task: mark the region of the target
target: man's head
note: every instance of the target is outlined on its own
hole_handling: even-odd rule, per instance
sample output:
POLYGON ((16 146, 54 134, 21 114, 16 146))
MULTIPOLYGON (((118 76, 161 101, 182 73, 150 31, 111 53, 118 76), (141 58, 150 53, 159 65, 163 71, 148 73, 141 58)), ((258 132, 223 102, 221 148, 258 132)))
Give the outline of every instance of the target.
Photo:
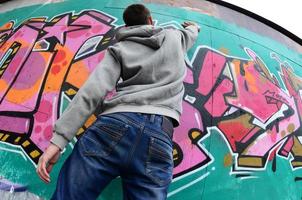
POLYGON ((144 5, 140 4, 132 4, 126 8, 123 14, 123 19, 126 25, 126 26, 143 25, 151 25, 153 24, 151 14, 150 16, 150 12, 144 5))

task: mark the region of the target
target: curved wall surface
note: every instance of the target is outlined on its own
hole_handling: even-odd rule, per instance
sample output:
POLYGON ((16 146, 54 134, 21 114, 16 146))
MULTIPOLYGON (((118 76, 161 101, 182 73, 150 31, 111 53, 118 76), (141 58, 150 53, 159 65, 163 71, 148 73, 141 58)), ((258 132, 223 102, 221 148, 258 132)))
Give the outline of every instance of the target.
MULTIPOLYGON (((199 24, 202 30, 195 45, 188 51, 187 62, 187 76, 185 80, 185 94, 183 100, 183 113, 180 126, 174 131, 174 178, 169 190, 168 199, 238 200, 271 199, 301 199, 302 173, 302 140, 301 135, 302 93, 301 46, 273 29, 243 15, 209 2, 199 1, 178 1, 144 1, 152 13, 156 24, 168 28, 180 28, 183 21, 190 20, 199 24)), ((0 94, 0 195, 4 200, 13 197, 17 199, 49 199, 55 188, 56 179, 60 168, 76 142, 96 117, 97 111, 77 133, 77 137, 68 145, 61 159, 52 172, 52 182, 48 185, 43 183, 35 173, 37 161, 47 146, 52 135, 52 125, 62 113, 96 65, 103 59, 104 52, 108 46, 114 43, 114 33, 122 24, 122 13, 125 6, 138 1, 106 0, 67 0, 44 3, 37 1, 25 1, 15 9, 11 9, 12 2, 3 4, 0 17, 0 94)), ((120 179, 116 178, 105 190, 99 198, 105 200, 122 198, 120 179)))

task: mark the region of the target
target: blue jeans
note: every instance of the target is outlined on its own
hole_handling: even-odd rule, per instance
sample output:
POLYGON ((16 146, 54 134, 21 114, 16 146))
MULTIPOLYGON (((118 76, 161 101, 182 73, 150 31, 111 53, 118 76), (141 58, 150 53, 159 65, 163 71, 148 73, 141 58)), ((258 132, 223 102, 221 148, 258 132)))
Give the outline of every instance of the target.
POLYGON ((172 122, 168 123, 165 117, 158 115, 143 114, 137 113, 123 112, 104 115, 99 116, 93 125, 90 126, 76 144, 71 154, 65 162, 58 177, 57 186, 52 198, 62 200, 62 199, 71 200, 77 199, 84 200, 96 199, 105 187, 115 178, 120 176, 122 181, 123 193, 124 200, 161 200, 167 198, 168 187, 172 179, 173 162, 172 147, 172 139, 173 127, 172 122))

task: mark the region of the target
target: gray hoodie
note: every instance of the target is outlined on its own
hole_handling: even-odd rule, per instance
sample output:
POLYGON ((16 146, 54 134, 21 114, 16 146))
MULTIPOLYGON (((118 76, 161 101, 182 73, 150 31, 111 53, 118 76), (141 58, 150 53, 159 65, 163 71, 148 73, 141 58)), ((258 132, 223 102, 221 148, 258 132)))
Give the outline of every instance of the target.
POLYGON ((198 30, 196 26, 188 26, 184 30, 170 29, 165 29, 148 25, 134 26, 121 28, 116 34, 117 43, 108 48, 102 61, 98 65, 85 83, 80 89, 67 108, 56 122, 54 128, 53 136, 51 142, 63 149, 66 145, 75 135, 79 129, 94 112, 97 108, 101 108, 101 115, 119 112, 135 112, 157 114, 171 117, 174 121, 174 125, 178 126, 180 116, 182 112, 182 101, 184 90, 183 81, 186 74, 185 55, 188 49, 191 48, 196 39, 198 34, 198 30), (105 99, 106 94, 115 88, 117 92, 111 97, 105 99))

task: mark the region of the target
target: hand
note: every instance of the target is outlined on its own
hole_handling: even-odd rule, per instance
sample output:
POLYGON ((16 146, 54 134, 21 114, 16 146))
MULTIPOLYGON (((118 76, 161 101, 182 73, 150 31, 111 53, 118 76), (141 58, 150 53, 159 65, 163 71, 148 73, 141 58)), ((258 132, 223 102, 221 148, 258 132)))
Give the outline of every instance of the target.
POLYGON ((47 148, 40 158, 38 164, 36 171, 40 178, 42 180, 47 183, 51 182, 50 181, 50 177, 49 173, 50 173, 54 165, 59 160, 60 156, 60 148, 57 146, 51 143, 47 148))
POLYGON ((199 26, 195 23, 187 21, 182 24, 183 28, 185 28, 189 26, 196 26, 198 28, 198 32, 200 32, 200 26, 199 26))

